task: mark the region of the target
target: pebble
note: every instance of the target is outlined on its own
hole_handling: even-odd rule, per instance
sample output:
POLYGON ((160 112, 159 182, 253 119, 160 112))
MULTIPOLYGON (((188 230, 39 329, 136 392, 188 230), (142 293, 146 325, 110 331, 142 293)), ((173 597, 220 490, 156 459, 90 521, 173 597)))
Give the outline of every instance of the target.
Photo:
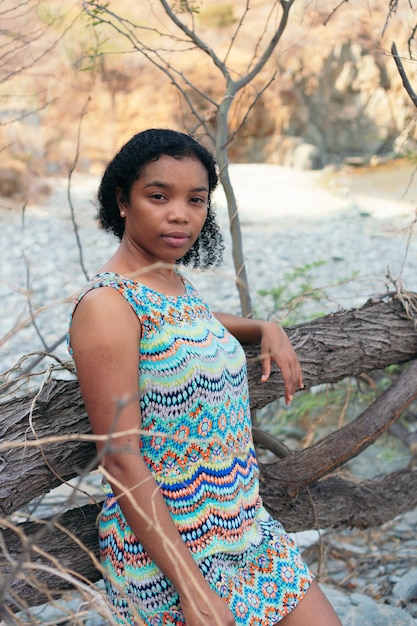
MULTIPOLYGON (((288 292, 299 289, 301 284, 294 274, 294 268, 305 268, 304 275, 308 285, 323 289, 323 298, 306 306, 304 313, 326 312, 359 306, 372 294, 383 294, 399 285, 414 291, 417 271, 416 237, 410 226, 415 218, 414 207, 407 199, 379 194, 378 188, 372 193, 361 194, 347 176, 342 187, 325 185, 322 173, 297 171, 270 165, 232 165, 231 172, 238 199, 246 265, 256 314, 265 318, 273 312, 271 297, 261 297, 258 292, 288 282, 288 292), (393 285, 387 275, 397 282, 393 285)), ((98 229, 95 219, 94 195, 99 181, 93 176, 75 175, 70 192, 83 253, 78 248, 67 201, 67 180, 52 179, 53 193, 44 205, 10 210, 5 200, 0 208, 0 248, 2 252, 0 337, 2 348, 0 360, 1 372, 11 368, 22 355, 44 350, 65 334, 73 297, 86 281, 85 272, 91 277, 117 247, 117 240, 98 229)), ((345 626, 389 626, 417 624, 417 511, 411 511, 377 529, 363 531, 340 529, 323 533, 319 541, 310 537, 303 550, 312 569, 317 568, 317 551, 325 546, 326 558, 320 576, 324 590, 345 626)), ((231 257, 224 196, 220 190, 215 195, 219 222, 225 235, 225 262, 218 271, 186 272, 214 309, 238 313, 239 306, 231 257)), ((98 584, 91 606, 75 594, 65 597, 61 603, 39 607, 33 613, 35 623, 57 624, 68 615, 82 611, 83 618, 76 622, 74 617, 65 623, 97 626, 110 623, 99 616, 97 609, 101 588, 98 584)), ((53 352, 59 359, 68 360, 65 344, 61 343, 53 352)))
POLYGON ((403 575, 398 580, 394 585, 393 590, 393 596, 397 602, 407 604, 413 602, 417 602, 417 567, 414 567, 403 575))

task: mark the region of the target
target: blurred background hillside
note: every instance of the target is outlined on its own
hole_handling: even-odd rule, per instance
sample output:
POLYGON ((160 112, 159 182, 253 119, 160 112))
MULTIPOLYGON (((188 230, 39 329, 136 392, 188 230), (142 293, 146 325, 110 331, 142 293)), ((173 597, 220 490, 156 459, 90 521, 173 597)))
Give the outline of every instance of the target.
MULTIPOLYGON (((230 133, 237 132, 230 144, 229 157, 233 162, 270 163, 316 170, 329 163, 354 162, 360 163, 413 154, 416 146, 415 109, 404 89, 389 50, 395 40, 412 83, 417 87, 416 63, 407 62, 416 15, 409 4, 377 0, 352 0, 347 2, 295 0, 284 36, 261 74, 237 99, 231 116, 230 133), (247 103, 257 90, 261 94, 247 114, 247 103), (269 88, 261 92, 276 72, 269 88)), ((96 175, 118 147, 134 133, 149 126, 170 127, 200 133, 196 120, 166 75, 135 50, 127 38, 106 25, 95 25, 76 0, 31 0, 17 3, 13 0, 0 0, 2 27, 0 37, 0 144, 1 148, 0 195, 22 199, 28 191, 35 193, 34 182, 38 176, 66 175, 76 162, 76 170, 96 175)), ((277 23, 280 12, 278 3, 253 0, 247 12, 244 0, 202 0, 193 4, 191 26, 227 62, 235 78, 245 71, 251 59, 259 53, 260 42, 277 23), (237 37, 233 34, 244 16, 244 21, 237 37)), ((143 42, 178 70, 178 75, 196 83, 201 91, 218 101, 224 91, 224 80, 207 54, 174 37, 173 26, 168 24, 159 3, 112 0, 107 4, 112 12, 122 15, 126 24, 142 26, 143 42)), ((185 94, 204 118, 214 122, 213 110, 206 98, 195 96, 183 81, 185 94)), ((175 9, 181 12, 182 0, 175 9)))

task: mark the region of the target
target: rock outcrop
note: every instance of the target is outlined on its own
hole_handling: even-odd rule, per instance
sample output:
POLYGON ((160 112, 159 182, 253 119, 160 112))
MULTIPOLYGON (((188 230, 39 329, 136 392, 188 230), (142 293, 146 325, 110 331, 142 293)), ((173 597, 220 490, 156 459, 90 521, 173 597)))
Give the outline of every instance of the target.
MULTIPOLYGON (((273 163, 302 168, 317 169, 330 162, 339 162, 348 157, 367 163, 375 155, 393 156, 417 149, 416 116, 415 108, 403 87, 393 59, 387 51, 391 43, 383 33, 389 7, 374 7, 372 16, 366 2, 351 0, 348 9, 335 11, 331 2, 303 9, 301 3, 295 3, 291 20, 283 38, 264 70, 245 91, 239 93, 231 113, 229 156, 232 161, 273 163)), ((117 148, 135 132, 150 126, 170 126, 201 132, 196 115, 215 124, 215 106, 224 96, 224 78, 206 54, 189 49, 172 57, 177 79, 182 80, 186 96, 196 111, 192 113, 167 76, 137 51, 132 54, 95 55, 79 40, 71 61, 66 51, 74 48, 75 31, 68 30, 65 36, 73 38, 65 42, 60 35, 55 46, 50 43, 51 32, 45 29, 45 54, 35 57, 37 72, 26 74, 24 59, 31 58, 40 42, 26 37, 27 48, 22 48, 20 66, 11 71, 9 93, 18 93, 24 84, 29 95, 23 105, 22 99, 4 98, 0 104, 0 146, 7 158, 28 164, 30 171, 39 174, 67 173, 76 161, 77 169, 98 173, 117 148), (97 71, 82 71, 82 64, 88 56, 97 71), (19 115, 12 113, 18 101, 19 115), (192 82, 199 88, 192 91, 192 82)), ((203 29, 204 41, 219 43, 219 58, 226 58, 238 78, 262 48, 259 38, 265 23, 253 23, 252 10, 247 19, 251 29, 243 43, 233 43, 233 53, 228 50, 237 20, 233 19, 215 29, 203 22, 203 13, 196 16, 197 29, 203 29)), ((398 8, 397 26, 388 36, 396 38, 402 50, 407 50, 408 27, 398 8)), ((159 37, 152 44, 163 58, 177 41, 169 35, 162 44, 159 37)), ((230 0, 234 16, 241 9, 230 0)), ((122 49, 128 42, 122 37, 117 45, 122 49)), ((409 63, 410 80, 415 67, 409 63)), ((11 169, 10 176, 18 183, 11 169)))

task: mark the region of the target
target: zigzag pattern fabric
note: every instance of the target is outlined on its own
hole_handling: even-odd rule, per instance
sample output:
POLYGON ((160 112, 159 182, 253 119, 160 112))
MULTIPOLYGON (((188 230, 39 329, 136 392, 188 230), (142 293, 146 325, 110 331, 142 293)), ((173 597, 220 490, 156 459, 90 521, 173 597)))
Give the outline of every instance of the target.
MULTIPOLYGON (((184 279, 185 294, 177 297, 163 295, 135 281, 110 273, 99 274, 84 290, 75 304, 92 288, 109 287, 118 290, 134 310, 141 324, 139 387, 142 422, 141 455, 151 470, 178 529, 209 584, 228 603, 238 624, 244 626, 272 626, 292 610, 307 591, 312 578, 296 547, 281 525, 265 511, 258 490, 258 467, 252 440, 245 354, 240 344, 217 320, 189 282, 184 279)), ((100 556, 106 573, 106 587, 114 612, 114 623, 135 626, 143 622, 153 626, 185 625, 176 590, 149 557, 127 524, 108 482, 103 481, 106 497, 99 523, 100 556)))

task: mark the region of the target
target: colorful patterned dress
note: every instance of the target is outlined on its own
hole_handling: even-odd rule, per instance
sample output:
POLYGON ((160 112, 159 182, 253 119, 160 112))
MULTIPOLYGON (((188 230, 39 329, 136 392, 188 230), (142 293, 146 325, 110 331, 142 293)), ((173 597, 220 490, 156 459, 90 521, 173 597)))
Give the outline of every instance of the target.
MULTIPOLYGON (((271 626, 288 614, 305 594, 313 578, 296 547, 281 525, 265 511, 258 490, 258 467, 252 440, 245 355, 241 345, 212 314, 190 283, 184 280, 185 294, 177 297, 163 295, 137 282, 112 273, 102 273, 84 289, 77 301, 92 288, 109 287, 116 289, 132 307, 141 323, 139 386, 143 428, 148 434, 141 438, 141 454, 152 472, 178 529, 210 586, 228 603, 238 626, 271 626)), ((128 526, 109 484, 104 481, 106 497, 99 523, 99 537, 101 560, 106 573, 106 587, 114 612, 114 623, 135 626, 142 621, 152 626, 185 625, 176 589, 151 560, 128 526)))

